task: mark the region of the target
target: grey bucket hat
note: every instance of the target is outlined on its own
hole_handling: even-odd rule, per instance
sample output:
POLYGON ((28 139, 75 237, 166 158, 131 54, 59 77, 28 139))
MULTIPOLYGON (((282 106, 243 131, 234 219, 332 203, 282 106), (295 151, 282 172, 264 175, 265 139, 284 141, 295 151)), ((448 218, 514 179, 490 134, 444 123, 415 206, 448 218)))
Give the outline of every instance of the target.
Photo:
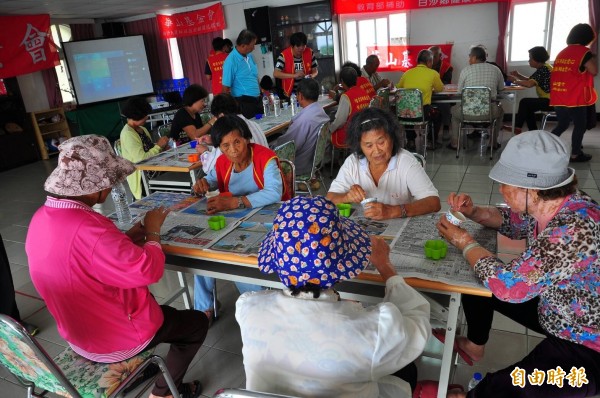
POLYGON ((500 183, 523 188, 544 190, 563 186, 573 181, 575 170, 568 167, 570 154, 570 147, 558 137, 548 132, 541 130, 533 130, 521 134, 510 139, 498 162, 494 165, 488 177, 500 183))

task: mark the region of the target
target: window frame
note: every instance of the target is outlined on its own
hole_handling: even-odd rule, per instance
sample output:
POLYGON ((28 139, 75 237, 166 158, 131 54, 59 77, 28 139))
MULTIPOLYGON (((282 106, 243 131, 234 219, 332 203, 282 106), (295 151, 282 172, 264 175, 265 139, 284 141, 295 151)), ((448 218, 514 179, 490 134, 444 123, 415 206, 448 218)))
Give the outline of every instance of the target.
MULTIPOLYGON (((342 59, 349 59, 348 56, 349 51, 347 47, 348 39, 346 28, 346 23, 354 21, 356 28, 356 42, 358 46, 360 34, 359 21, 364 21, 371 20, 374 24, 377 19, 386 18, 387 20, 387 41, 386 46, 393 45, 390 41, 390 16, 394 14, 404 14, 406 17, 406 30, 404 38, 408 46, 410 42, 409 32, 410 34, 410 12, 408 11, 403 11, 387 13, 386 12, 362 14, 352 14, 340 15, 338 20, 339 28, 339 34, 342 59)), ((363 65, 368 54, 362 57, 360 47, 357 48, 358 56, 356 62, 358 62, 360 67, 363 65)), ((377 33, 377 29, 375 29, 375 34, 377 33)), ((381 45, 379 42, 377 45, 381 45)))

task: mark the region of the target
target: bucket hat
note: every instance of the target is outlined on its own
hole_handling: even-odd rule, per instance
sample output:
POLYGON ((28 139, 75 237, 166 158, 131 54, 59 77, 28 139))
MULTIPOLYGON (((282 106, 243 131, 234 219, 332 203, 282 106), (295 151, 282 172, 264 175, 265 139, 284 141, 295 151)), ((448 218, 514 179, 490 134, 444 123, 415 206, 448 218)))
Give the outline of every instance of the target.
POLYGON ((136 169, 133 163, 115 154, 107 138, 102 136, 94 135, 85 135, 71 138, 63 142, 59 147, 58 165, 45 182, 44 189, 49 193, 62 196, 80 196, 101 191, 112 187, 123 180, 136 169))
POLYGON ((277 272, 283 284, 288 287, 301 287, 309 283, 328 289, 338 281, 354 278, 368 265, 371 251, 370 238, 363 228, 348 218, 340 217, 338 210, 332 202, 321 196, 312 198, 297 197, 283 203, 274 220, 273 228, 262 242, 258 255, 258 265, 261 272, 266 273, 277 272))
POLYGON ((517 187, 542 190, 560 187, 570 183, 574 178, 575 170, 568 167, 570 154, 570 147, 557 136, 543 130, 532 130, 514 137, 510 139, 498 162, 494 166, 489 174, 490 178, 500 183, 517 187))

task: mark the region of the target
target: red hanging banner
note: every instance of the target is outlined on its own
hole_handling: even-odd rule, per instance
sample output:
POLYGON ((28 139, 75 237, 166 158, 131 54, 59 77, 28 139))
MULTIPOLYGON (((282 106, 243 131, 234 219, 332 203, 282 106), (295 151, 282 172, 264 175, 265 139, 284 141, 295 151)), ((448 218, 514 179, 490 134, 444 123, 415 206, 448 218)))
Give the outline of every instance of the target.
POLYGON ((60 63, 59 56, 50 31, 50 18, 48 14, 42 15, 8 16, 0 16, 0 78, 7 78, 30 73, 54 67, 60 63))
POLYGON ((408 10, 445 7, 450 6, 469 5, 483 3, 507 2, 510 0, 333 0, 333 10, 334 14, 349 14, 377 12, 401 11, 408 10))
POLYGON ((168 16, 166 15, 157 15, 157 20, 159 27, 161 38, 166 39, 181 37, 192 36, 225 29, 226 27, 222 5, 220 2, 212 6, 189 12, 176 14, 168 16))
POLYGON ((380 65, 377 71, 405 71, 414 67, 417 66, 417 56, 420 51, 435 45, 439 46, 442 53, 442 59, 451 64, 451 58, 452 44, 430 44, 428 45, 402 45, 380 46, 367 46, 368 55, 374 54, 377 55, 380 61, 380 65))

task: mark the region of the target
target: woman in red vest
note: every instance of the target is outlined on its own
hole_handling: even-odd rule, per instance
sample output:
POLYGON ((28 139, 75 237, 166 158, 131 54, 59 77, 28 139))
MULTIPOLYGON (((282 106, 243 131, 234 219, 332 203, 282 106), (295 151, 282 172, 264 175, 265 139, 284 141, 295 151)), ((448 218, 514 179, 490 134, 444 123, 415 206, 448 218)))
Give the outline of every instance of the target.
MULTIPOLYGON (((588 106, 594 106, 597 99, 597 94, 593 86, 593 80, 597 72, 597 60, 588 47, 596 39, 596 34, 589 24, 578 24, 572 28, 567 38, 568 46, 557 55, 551 75, 551 83, 550 104, 556 110, 558 124, 551 132, 559 137, 568 128, 572 119, 574 125, 571 142, 571 162, 584 162, 588 161, 593 157, 582 152, 582 140, 587 127, 588 106)), ((589 112, 590 117, 596 117, 595 109, 589 109, 594 112, 589 112)))
POLYGON ((282 51, 277 60, 273 75, 276 79, 281 79, 283 91, 288 98, 291 94, 296 88, 297 83, 306 77, 315 78, 318 73, 318 65, 311 48, 307 46, 307 36, 302 32, 296 32, 290 36, 290 46, 282 51))
MULTIPOLYGON (((203 194, 210 190, 219 189, 220 195, 207 199, 207 213, 212 214, 229 210, 259 207, 290 199, 289 190, 285 189, 276 153, 261 145, 250 143, 252 135, 246 123, 236 115, 224 115, 215 122, 211 130, 212 143, 221 150, 222 154, 217 160, 214 168, 203 178, 197 181, 193 188, 196 193, 203 194)), ((212 320, 214 313, 212 292, 214 287, 214 278, 196 276, 194 290, 195 309, 202 311, 212 320)), ((259 286, 241 283, 235 283, 241 293, 260 290, 259 286)))

